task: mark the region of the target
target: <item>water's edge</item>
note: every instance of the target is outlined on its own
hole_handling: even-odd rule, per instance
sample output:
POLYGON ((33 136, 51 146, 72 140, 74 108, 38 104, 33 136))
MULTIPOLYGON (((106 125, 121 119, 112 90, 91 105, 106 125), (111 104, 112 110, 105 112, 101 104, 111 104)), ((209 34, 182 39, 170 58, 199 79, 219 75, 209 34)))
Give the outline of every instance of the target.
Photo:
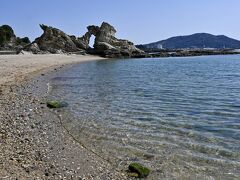
MULTIPOLYGON (((91 121, 97 117, 87 114, 84 116, 72 113, 72 109, 66 109, 61 112, 63 119, 64 125, 74 137, 81 141, 87 147, 115 164, 116 168, 124 169, 129 162, 136 161, 146 164, 153 169, 153 176, 158 177, 185 177, 189 176, 194 177, 218 177, 235 178, 239 176, 237 172, 239 165, 239 147, 236 146, 236 153, 232 154, 229 150, 217 146, 208 147, 208 144, 213 144, 218 143, 219 140, 206 134, 201 135, 191 131, 191 125, 183 125, 188 121, 182 121, 179 127, 175 127, 176 125, 163 121, 161 126, 162 132, 159 136, 151 136, 148 134, 142 134, 136 135, 127 132, 128 127, 140 126, 147 129, 152 128, 144 123, 140 124, 134 121, 123 121, 129 126, 123 127, 127 129, 118 129, 120 121, 115 121, 110 118, 107 122, 111 127, 111 133, 108 128, 103 126, 95 121, 91 121), (160 149, 159 150, 146 148, 144 151, 131 147, 139 147, 144 148, 142 143, 149 147, 157 145, 160 149), (185 143, 190 139, 206 142, 206 145, 191 142, 185 143), (182 153, 176 153, 179 149, 179 145, 185 149, 182 153), (114 141, 122 144, 115 150, 114 141), (148 135, 151 139, 151 141, 144 141, 144 136, 148 135), (188 150, 200 152, 192 156, 188 151, 188 150), (221 166, 225 165, 226 171, 221 171, 221 166), (204 157, 205 153, 209 154, 212 158, 204 157), (157 141, 160 136, 164 141, 157 141), (155 164, 151 162, 158 162, 158 165, 155 164), (224 157, 224 159, 217 159, 220 157, 224 157), (188 154, 188 156, 183 156, 183 154, 188 154), (171 131, 176 132, 174 135, 171 131), (180 129, 184 128, 184 132, 180 129), (133 140, 135 139, 139 139, 139 141, 133 140), (180 144, 176 147, 176 143, 180 144), (149 143, 154 141, 154 144, 149 143), (211 166, 206 166, 208 164, 211 166)), ((66 77, 66 73, 73 71, 76 67, 70 66, 54 75, 50 83, 54 90, 50 92, 49 97, 66 99, 67 94, 60 93, 56 95, 56 89, 55 82, 61 82, 61 83, 56 86, 65 86, 62 82, 67 82, 67 86, 71 86, 70 90, 75 88, 73 81, 83 78, 79 82, 83 82, 85 77, 70 77, 66 77)), ((148 115, 137 112, 137 113, 142 115, 136 118, 142 121, 154 121, 153 119, 149 119, 148 115)), ((77 106, 81 107, 86 106, 86 108, 90 108, 86 103, 79 101, 77 106)), ((96 68, 95 63, 105 63, 105 61, 99 62, 90 62, 92 67, 96 68)), ((143 89, 136 89, 135 93, 141 95, 143 89)), ((93 104, 95 110, 99 108, 97 102, 93 104)), ((227 114, 215 114, 218 116, 227 117, 227 114)), ((143 94, 146 99, 152 96, 147 94, 143 94)), ((194 59, 201 58, 208 58, 207 56, 205 57, 194 57, 194 59)), ((88 66, 88 64, 82 64, 78 66, 88 66)), ((98 111, 97 116, 101 115, 101 111, 98 111)), ((205 112, 211 116, 212 116, 211 112, 205 112)), ((173 111, 172 117, 176 116, 173 111)), ((156 129, 152 129, 149 131, 156 131, 156 129)), ((185 59, 183 58, 172 58, 175 59, 185 59)), ((113 60, 108 60, 108 64, 110 62, 113 60)), ((87 76, 87 72, 86 74, 79 74, 87 76)), ((88 80, 87 83, 94 79, 88 80)), ((100 78, 96 83, 101 81, 100 78)), ((104 93, 103 89, 100 90, 104 93)), ((79 93, 78 91, 73 93, 79 93)), ((171 60, 171 58, 166 59, 171 60)))

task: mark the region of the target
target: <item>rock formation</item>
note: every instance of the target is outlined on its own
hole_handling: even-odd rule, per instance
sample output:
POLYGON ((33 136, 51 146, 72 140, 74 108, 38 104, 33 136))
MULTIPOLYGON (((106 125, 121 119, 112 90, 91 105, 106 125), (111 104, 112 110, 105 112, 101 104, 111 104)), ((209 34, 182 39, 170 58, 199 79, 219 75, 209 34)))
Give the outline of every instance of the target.
POLYGON ((114 27, 109 24, 105 22, 103 22, 101 26, 102 27, 94 26, 88 26, 88 32, 90 36, 93 35, 95 36, 94 51, 97 54, 101 55, 105 57, 127 57, 138 56, 142 56, 144 55, 144 51, 142 51, 139 49, 135 47, 133 43, 127 40, 118 39, 115 37, 116 31, 114 27))
POLYGON ((75 52, 82 51, 84 44, 83 46, 79 40, 74 36, 70 36, 65 33, 59 29, 48 26, 42 24, 40 26, 44 32, 43 33, 39 38, 35 39, 35 41, 24 50, 28 50, 31 51, 34 53, 62 53, 75 52))
POLYGON ((31 51, 34 53, 74 53, 78 52, 83 53, 87 52, 87 53, 100 55, 106 57, 122 57, 143 56, 144 52, 139 49, 135 47, 133 43, 127 40, 116 39, 115 35, 116 31, 114 27, 104 21, 100 27, 92 25, 87 27, 88 30, 82 37, 70 36, 65 33, 59 29, 44 25, 40 25, 40 26, 44 32, 41 37, 38 38, 32 43, 23 50, 31 51), (92 35, 95 36, 95 41, 93 50, 89 45, 90 39, 92 35))
POLYGON ((11 50, 13 51, 22 49, 25 46, 30 43, 30 41, 28 37, 21 38, 17 37, 16 36, 13 30, 10 26, 6 25, 2 25, 4 26, 0 26, 0 50, 11 50))

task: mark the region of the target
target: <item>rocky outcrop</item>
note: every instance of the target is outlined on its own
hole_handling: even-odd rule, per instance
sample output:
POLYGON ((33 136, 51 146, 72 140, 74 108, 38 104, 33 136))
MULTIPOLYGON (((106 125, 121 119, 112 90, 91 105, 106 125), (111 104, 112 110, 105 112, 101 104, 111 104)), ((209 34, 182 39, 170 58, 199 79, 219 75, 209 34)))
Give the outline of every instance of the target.
POLYGON ((95 54, 100 55, 106 57, 127 57, 144 56, 144 51, 141 50, 135 47, 133 43, 127 40, 118 39, 115 37, 116 31, 114 27, 104 21, 101 26, 96 26, 92 25, 87 27, 88 31, 81 37, 72 36, 68 35, 59 29, 44 25, 40 25, 40 26, 44 32, 43 32, 42 36, 38 38, 32 43, 23 50, 31 51, 36 54, 39 53, 73 53, 80 52, 81 54, 86 52, 90 54, 95 54), (91 36, 95 36, 94 48, 90 48, 89 44, 91 36))
POLYGON ((97 54, 101 55, 105 57, 125 57, 140 56, 144 56, 144 51, 141 50, 135 47, 133 43, 127 40, 117 39, 115 36, 116 32, 117 32, 115 28, 109 24, 105 22, 103 22, 101 26, 102 27, 94 26, 89 26, 88 29, 88 33, 95 36, 94 51, 97 54))
POLYGON ((84 49, 83 46, 79 40, 74 36, 70 36, 65 33, 59 29, 48 26, 42 24, 41 26, 40 24, 41 29, 44 31, 42 35, 39 38, 35 39, 35 41, 27 47, 26 46, 25 50, 33 51, 31 52, 35 53, 61 53, 76 52, 81 51, 84 49))
POLYGON ((70 36, 72 40, 75 44, 77 47, 77 48, 81 49, 86 50, 89 48, 89 44, 90 38, 89 40, 87 34, 86 36, 87 32, 83 37, 76 37, 72 35, 73 36, 70 36))
POLYGON ((10 26, 6 25, 2 25, 4 26, 0 26, 0 50, 13 50, 13 51, 22 49, 25 46, 30 43, 30 41, 28 37, 21 38, 17 37, 16 36, 13 30, 10 26))
POLYGON ((41 51, 37 43, 35 42, 34 42, 30 44, 24 48, 24 51, 28 51, 33 53, 34 54, 40 54, 45 53, 41 51))

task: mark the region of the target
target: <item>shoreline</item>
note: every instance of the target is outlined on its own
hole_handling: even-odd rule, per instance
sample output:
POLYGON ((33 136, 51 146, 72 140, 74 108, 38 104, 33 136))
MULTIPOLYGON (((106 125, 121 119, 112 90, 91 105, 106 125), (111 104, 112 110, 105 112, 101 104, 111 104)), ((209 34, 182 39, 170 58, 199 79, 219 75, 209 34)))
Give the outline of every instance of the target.
MULTIPOLYGON (((89 148, 85 148, 81 143, 76 140, 61 123, 61 110, 51 110, 46 107, 47 95, 47 84, 51 78, 60 72, 67 70, 77 64, 84 63, 91 60, 82 61, 69 61, 62 64, 58 63, 49 67, 39 69, 35 71, 25 74, 25 77, 18 77, 16 82, 10 81, 4 85, 0 85, 0 173, 0 179, 64 179, 131 179, 126 172, 127 168, 126 162, 123 168, 118 168, 108 161, 108 157, 105 159, 100 156, 103 154, 97 154, 89 148)), ((156 175, 163 176, 162 172, 154 169, 147 179, 155 179, 156 175)), ((51 55, 51 57, 58 57, 63 55, 51 55)), ((92 60, 102 59, 95 56, 92 60)), ((64 55, 64 57, 72 58, 72 56, 64 55)), ((47 55, 40 56, 45 58, 47 55)), ((22 58, 26 56, 18 56, 22 58)), ((0 62, 1 64, 1 55, 0 62)))
POLYGON ((1 66, 0 69, 0 86, 9 85, 12 83, 20 82, 28 79, 27 76, 31 76, 33 77, 37 75, 48 72, 57 68, 62 67, 65 65, 84 62, 97 60, 101 60, 106 59, 99 56, 87 55, 76 55, 54 54, 48 54, 46 55, 1 55, 0 58, 0 62, 1 66))
MULTIPOLYGON (((107 162, 83 147, 71 137, 61 124, 55 112, 46 107, 46 94, 47 88, 46 83, 50 74, 55 73, 65 65, 72 65, 75 63, 82 63, 90 60, 83 60, 81 61, 71 61, 62 64, 57 63, 49 67, 44 67, 27 73, 23 76, 17 78, 15 82, 10 80, 1 85, 0 112, 1 123, 0 128, 0 177, 3 179, 30 179, 34 178, 45 179, 119 179, 127 179, 126 173, 118 171, 107 162)), ((102 59, 95 56, 92 60, 102 59)))

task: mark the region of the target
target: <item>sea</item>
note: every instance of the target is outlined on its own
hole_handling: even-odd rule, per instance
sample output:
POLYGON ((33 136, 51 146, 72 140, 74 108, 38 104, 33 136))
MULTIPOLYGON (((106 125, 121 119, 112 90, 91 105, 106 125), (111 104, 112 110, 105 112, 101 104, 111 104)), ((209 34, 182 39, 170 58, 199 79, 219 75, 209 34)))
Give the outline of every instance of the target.
POLYGON ((74 139, 90 151, 98 155, 110 163, 116 168, 124 171, 130 162, 140 162, 151 169, 150 179, 240 179, 240 55, 226 55, 224 56, 209 56, 165 58, 127 59, 117 59, 93 61, 73 65, 58 72, 49 81, 50 90, 48 94, 48 99, 58 99, 66 102, 70 105, 60 111, 63 125, 74 139))

